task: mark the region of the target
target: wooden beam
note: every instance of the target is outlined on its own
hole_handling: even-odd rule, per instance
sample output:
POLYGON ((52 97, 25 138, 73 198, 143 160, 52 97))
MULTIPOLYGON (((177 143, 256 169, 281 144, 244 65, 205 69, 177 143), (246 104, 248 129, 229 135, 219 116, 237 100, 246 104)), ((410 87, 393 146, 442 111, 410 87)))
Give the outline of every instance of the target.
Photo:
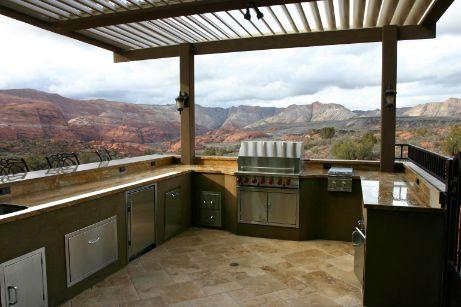
MULTIPOLYGON (((357 29, 333 31, 301 33, 248 38, 233 39, 220 41, 200 42, 194 44, 194 54, 199 55, 222 53, 247 51, 304 47, 360 43, 382 42, 382 30, 378 28, 369 28, 367 29, 357 29)), ((114 55, 114 62, 120 62, 135 61, 151 59, 174 57, 179 56, 179 50, 177 46, 169 46, 165 47, 158 47, 120 52, 114 55)), ((403 40, 424 39, 435 38, 435 27, 411 26, 398 27, 398 39, 403 40)))
MULTIPOLYGON (((118 12, 85 17, 69 20, 59 21, 54 24, 55 30, 59 32, 67 32, 91 28, 120 24, 137 22, 150 20, 161 19, 192 15, 234 10, 245 9, 248 4, 248 0, 198 0, 200 1, 184 2, 175 4, 161 5, 153 7, 118 12)), ((298 0, 252 0, 251 3, 257 6, 264 6, 281 5, 300 2, 298 0)), ((308 1, 316 1, 314 0, 305 0, 308 1)))
POLYGON ((180 66, 180 91, 189 94, 189 107, 183 110, 180 117, 181 123, 181 162, 184 164, 193 164, 195 156, 195 111, 194 64, 194 52, 192 44, 182 44, 179 46, 180 66))
POLYGON ((397 90, 397 54, 398 28, 395 26, 385 26, 382 30, 382 73, 381 96, 381 155, 380 159, 382 172, 394 172, 395 152, 395 142, 396 120, 396 104, 389 106, 386 103, 385 91, 389 89, 397 90))
MULTIPOLYGON (((32 25, 45 30, 53 32, 57 34, 63 34, 53 30, 52 23, 40 20, 7 7, 0 4, 0 14, 22 22, 32 25)), ((121 51, 122 48, 115 46, 93 38, 84 35, 79 33, 72 32, 64 35, 82 42, 108 50, 116 53, 121 51)))
POLYGON ((404 23, 404 25, 413 25, 418 24, 421 19, 426 11, 428 6, 432 0, 419 0, 413 5, 404 23))
POLYGON ((455 0, 437 0, 422 21, 422 24, 435 24, 439 20, 454 1, 455 0))

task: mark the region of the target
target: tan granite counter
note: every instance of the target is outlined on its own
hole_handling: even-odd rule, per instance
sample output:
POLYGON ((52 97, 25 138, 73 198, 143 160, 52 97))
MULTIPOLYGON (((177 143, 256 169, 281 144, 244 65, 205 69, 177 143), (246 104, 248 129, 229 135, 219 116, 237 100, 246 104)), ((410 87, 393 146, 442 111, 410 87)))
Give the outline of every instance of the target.
POLYGON ((432 197, 424 197, 420 191, 420 185, 424 183, 416 183, 416 181, 410 181, 406 173, 390 173, 371 172, 361 175, 361 183, 364 208, 399 210, 416 210, 440 212, 442 209, 439 202, 439 192, 434 189, 433 194, 436 194, 432 197))
POLYGON ((208 173, 214 173, 232 175, 235 173, 236 169, 232 167, 216 167, 200 165, 184 165, 176 164, 157 168, 158 169, 129 175, 123 175, 113 178, 64 187, 50 190, 45 192, 35 193, 14 197, 2 198, 2 202, 30 207, 28 209, 10 214, 0 216, 0 224, 6 223, 51 211, 109 195, 115 193, 122 192, 148 184, 152 184, 164 180, 191 172, 208 173))

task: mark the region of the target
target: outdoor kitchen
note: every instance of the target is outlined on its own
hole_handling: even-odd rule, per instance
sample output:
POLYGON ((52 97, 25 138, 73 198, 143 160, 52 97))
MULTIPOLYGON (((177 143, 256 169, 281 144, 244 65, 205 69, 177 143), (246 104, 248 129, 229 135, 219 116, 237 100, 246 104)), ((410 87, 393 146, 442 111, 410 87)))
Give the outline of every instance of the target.
POLYGON ((205 0, 175 1, 96 1, 99 5, 85 1, 8 0, 0 5, 0 14, 112 51, 115 63, 179 57, 179 94, 175 101, 180 120, 180 155, 153 154, 113 160, 107 149, 97 153, 100 162, 80 164, 77 153, 60 153, 46 158, 50 169, 30 172, 24 159, 0 159, 0 306, 372 306, 459 306, 461 300, 460 193, 461 153, 448 157, 411 144, 396 144, 397 66, 397 45, 398 41, 436 38, 436 23, 453 1, 355 1, 352 15, 341 5, 338 11, 345 26, 335 27, 334 1, 326 1, 321 19, 316 1, 263 1, 205 0), (194 57, 198 55, 359 43, 379 43, 382 47, 380 161, 317 159, 305 156, 303 142, 248 139, 241 142, 238 156, 196 156, 196 111, 194 57), (289 32, 278 22, 282 31, 274 31, 258 7, 264 7, 274 20, 284 17, 290 24, 295 22, 285 5, 294 5, 302 28, 289 32), (311 7, 318 27, 312 31, 302 5, 311 7), (237 12, 255 28, 249 32, 230 12, 237 12), (267 31, 258 29, 256 22, 264 23, 267 31), (250 12, 256 12, 258 21, 252 20, 250 12), (276 13, 272 6, 286 7, 276 13), (220 23, 209 21, 212 14, 220 23))

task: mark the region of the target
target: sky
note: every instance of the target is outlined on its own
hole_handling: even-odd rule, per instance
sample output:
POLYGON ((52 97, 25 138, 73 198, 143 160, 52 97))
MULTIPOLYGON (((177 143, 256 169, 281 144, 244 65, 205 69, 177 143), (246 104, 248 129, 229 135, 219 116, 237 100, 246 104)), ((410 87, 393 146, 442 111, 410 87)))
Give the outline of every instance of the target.
MULTIPOLYGON (((380 108, 381 45, 377 43, 288 49, 197 56, 195 64, 196 92, 196 103, 206 106, 228 107, 242 105, 251 105, 285 107, 294 104, 307 104, 316 101, 341 104, 353 110, 368 110, 380 108)), ((111 52, 42 30, 0 15, 0 89, 29 88, 50 92, 77 99, 101 98, 110 100, 149 104, 172 104, 179 90, 179 58, 150 60, 146 61, 114 64, 111 52)), ((411 106, 423 103, 446 100, 451 97, 461 98, 461 1, 455 1, 437 25, 437 39, 398 42, 398 107, 411 106)))

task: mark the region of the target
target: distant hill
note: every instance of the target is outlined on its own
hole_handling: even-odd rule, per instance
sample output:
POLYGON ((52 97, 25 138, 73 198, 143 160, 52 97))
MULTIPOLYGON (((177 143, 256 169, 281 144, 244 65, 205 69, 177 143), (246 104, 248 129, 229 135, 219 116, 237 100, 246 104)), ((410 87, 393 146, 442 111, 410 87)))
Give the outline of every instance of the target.
MULTIPOLYGON (((44 139, 112 142, 112 141, 142 144, 162 142, 179 138, 180 129, 179 116, 173 105, 148 105, 118 102, 103 100, 82 100, 70 99, 59 95, 28 89, 17 89, 13 90, 0 90, 0 139, 7 141, 44 139)), ((309 127, 313 128, 330 125, 346 129, 367 129, 378 125, 379 110, 369 111, 352 111, 339 104, 315 102, 310 104, 294 105, 284 108, 249 106, 241 106, 226 108, 197 106, 196 111, 197 135, 208 135, 210 139, 225 131, 230 135, 252 136, 256 137, 277 131, 279 127, 283 128, 278 133, 309 127), (249 133, 244 130, 253 131, 249 133)), ((461 99, 451 98, 444 102, 419 105, 415 107, 398 109, 398 116, 405 118, 406 125, 412 125, 424 118, 426 123, 435 120, 453 122, 461 119, 461 99)), ((236 136, 231 139, 237 142, 236 136)))

